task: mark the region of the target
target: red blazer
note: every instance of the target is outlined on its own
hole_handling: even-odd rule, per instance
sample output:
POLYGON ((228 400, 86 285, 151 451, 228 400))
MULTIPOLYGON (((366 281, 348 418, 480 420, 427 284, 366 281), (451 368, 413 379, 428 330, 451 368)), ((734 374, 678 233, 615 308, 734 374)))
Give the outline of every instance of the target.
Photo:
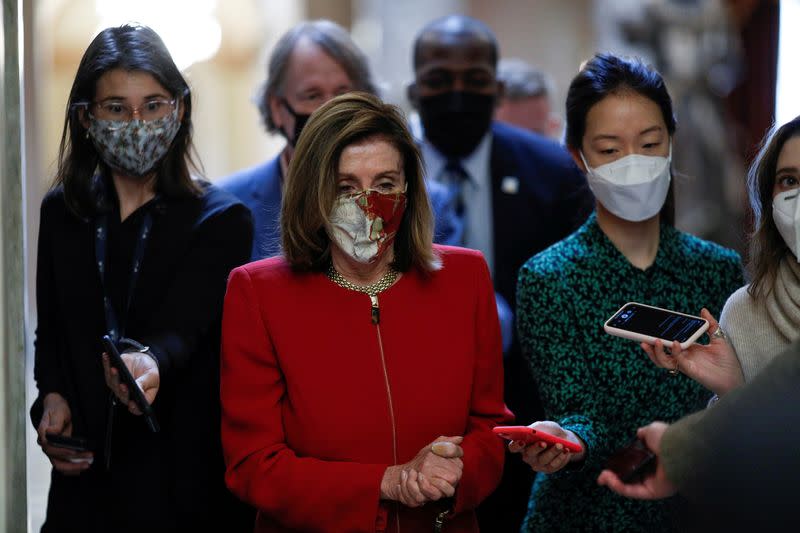
POLYGON ((436 437, 463 435, 464 471, 456 492, 455 515, 445 527, 446 532, 478 531, 473 509, 494 490, 501 476, 505 444, 491 432, 491 428, 512 418, 503 401, 501 342, 493 290, 487 266, 479 252, 451 247, 438 247, 444 268, 427 276, 415 270, 405 273, 395 285, 379 295, 380 325, 372 325, 369 296, 334 285, 323 273, 294 273, 283 258, 264 259, 233 270, 224 306, 221 374, 222 438, 227 468, 226 481, 236 496, 260 509, 255 531, 373 532, 378 531, 432 531, 437 508, 432 504, 414 509, 380 500, 380 482, 388 465, 406 463, 436 437))

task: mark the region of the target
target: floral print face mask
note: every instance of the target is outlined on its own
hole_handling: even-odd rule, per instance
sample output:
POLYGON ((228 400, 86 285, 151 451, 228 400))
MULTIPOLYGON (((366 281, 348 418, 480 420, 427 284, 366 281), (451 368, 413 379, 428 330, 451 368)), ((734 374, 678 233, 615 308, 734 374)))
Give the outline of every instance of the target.
POLYGON ((402 220, 406 205, 406 192, 383 193, 373 190, 366 190, 357 194, 340 196, 335 203, 330 219, 329 236, 341 250, 357 261, 363 263, 372 263, 380 257, 393 242, 402 220))
POLYGON ((150 121, 136 120, 124 121, 102 120, 91 117, 88 132, 103 161, 112 168, 130 176, 141 177, 149 174, 167 153, 180 127, 178 116, 178 105, 171 113, 159 119, 150 121))

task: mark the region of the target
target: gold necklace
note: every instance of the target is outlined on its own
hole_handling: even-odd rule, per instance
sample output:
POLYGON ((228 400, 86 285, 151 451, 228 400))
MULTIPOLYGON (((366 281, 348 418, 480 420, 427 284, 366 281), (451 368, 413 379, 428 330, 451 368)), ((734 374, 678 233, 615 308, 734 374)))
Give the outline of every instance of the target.
POLYGON ((366 294, 370 297, 371 305, 371 320, 374 325, 378 325, 380 321, 380 312, 378 302, 378 294, 384 291, 393 285, 399 274, 394 268, 390 267, 388 271, 377 281, 368 285, 357 285, 344 278, 331 263, 327 272, 327 277, 336 284, 346 289, 366 294))

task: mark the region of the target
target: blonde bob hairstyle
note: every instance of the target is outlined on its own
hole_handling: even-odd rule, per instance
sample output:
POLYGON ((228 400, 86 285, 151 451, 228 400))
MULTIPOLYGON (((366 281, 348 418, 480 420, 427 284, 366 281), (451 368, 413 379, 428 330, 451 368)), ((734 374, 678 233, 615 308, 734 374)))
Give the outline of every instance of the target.
POLYGON ((422 175, 419 151, 406 125, 405 118, 397 107, 382 102, 378 97, 362 92, 353 92, 334 98, 315 111, 303 129, 289 167, 280 219, 283 253, 293 268, 303 271, 324 271, 330 263, 331 243, 326 231, 337 195, 337 179, 340 156, 346 147, 369 138, 386 141, 395 147, 402 157, 407 188, 407 206, 394 242, 394 260, 392 266, 403 273, 414 266, 427 273, 441 267, 440 260, 433 248, 433 215, 422 175))

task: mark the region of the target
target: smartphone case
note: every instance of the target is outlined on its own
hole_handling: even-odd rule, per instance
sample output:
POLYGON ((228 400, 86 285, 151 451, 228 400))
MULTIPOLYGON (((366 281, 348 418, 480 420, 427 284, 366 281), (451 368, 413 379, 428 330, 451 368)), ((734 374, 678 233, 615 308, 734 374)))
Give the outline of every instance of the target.
POLYGON ((493 428, 493 432, 502 438, 512 441, 522 441, 527 444, 539 442, 545 442, 551 445, 560 444, 568 450, 574 453, 578 453, 582 451, 581 446, 567 440, 563 439, 542 431, 538 431, 527 426, 497 426, 493 428))
POLYGON ((709 326, 708 321, 700 317, 677 312, 670 310, 635 302, 628 302, 615 311, 612 315, 604 324, 604 330, 609 334, 636 341, 643 342, 654 345, 656 340, 660 340, 666 348, 670 347, 673 341, 650 336, 610 326, 610 322, 628 305, 634 305, 651 308, 686 317, 703 321, 704 325, 699 328, 690 338, 680 344, 683 351, 696 342, 707 330, 709 326))

